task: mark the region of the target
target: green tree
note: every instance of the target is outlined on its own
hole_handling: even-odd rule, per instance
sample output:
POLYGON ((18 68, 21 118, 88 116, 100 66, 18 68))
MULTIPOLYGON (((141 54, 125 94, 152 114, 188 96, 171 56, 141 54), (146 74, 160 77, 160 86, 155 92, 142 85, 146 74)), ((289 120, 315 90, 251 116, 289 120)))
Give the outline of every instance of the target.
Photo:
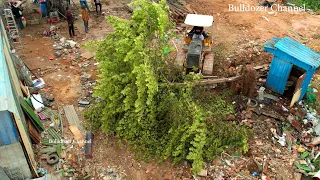
POLYGON ((114 31, 106 36, 104 40, 92 43, 91 47, 96 47, 96 57, 99 62, 99 79, 94 94, 100 101, 89 108, 84 116, 94 129, 100 127, 106 133, 116 135, 128 142, 137 154, 147 158, 155 157, 161 160, 171 158, 176 162, 185 159, 192 161, 194 173, 200 172, 205 160, 211 160, 223 150, 231 146, 245 150, 247 146, 247 136, 246 129, 229 123, 218 123, 227 115, 233 112, 233 106, 227 104, 225 100, 211 95, 199 94, 203 91, 192 86, 192 82, 199 80, 200 75, 190 74, 184 78, 185 86, 176 86, 175 81, 183 81, 182 73, 174 68, 170 55, 165 55, 164 51, 171 48, 170 42, 172 25, 168 17, 169 10, 165 0, 156 3, 145 0, 137 0, 132 3, 135 10, 130 20, 121 19, 116 17, 108 17, 108 21, 113 25, 114 31), (204 99, 211 99, 211 105, 203 106, 200 96, 204 99), (234 132, 234 128, 242 129, 234 132))
POLYGON ((297 3, 301 5, 305 5, 306 7, 307 8, 312 9, 318 11, 320 10, 320 1, 318 0, 296 0, 296 4, 297 3))

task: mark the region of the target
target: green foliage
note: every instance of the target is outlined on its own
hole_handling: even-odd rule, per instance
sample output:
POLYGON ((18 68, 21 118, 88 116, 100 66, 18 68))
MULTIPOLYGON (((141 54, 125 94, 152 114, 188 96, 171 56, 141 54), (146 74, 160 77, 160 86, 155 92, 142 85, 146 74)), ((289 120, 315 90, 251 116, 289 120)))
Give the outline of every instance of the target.
POLYGON ((101 127, 101 123, 100 119, 102 118, 101 110, 103 109, 103 103, 99 102, 101 103, 97 103, 90 105, 88 109, 83 114, 85 121, 85 128, 90 130, 91 131, 96 131, 101 127))
POLYGON ((165 49, 171 49, 170 40, 172 36, 169 30, 172 26, 168 18, 168 8, 165 0, 155 3, 145 0, 136 0, 131 4, 136 8, 130 20, 126 20, 115 17, 108 17, 108 21, 114 26, 114 32, 107 35, 104 40, 91 44, 97 49, 96 57, 99 62, 99 73, 98 86, 96 86, 94 95, 102 100, 98 104, 91 106, 85 114, 86 122, 92 122, 92 128, 100 127, 104 132, 116 135, 129 143, 137 155, 141 155, 146 158, 157 158, 163 160, 170 158, 175 162, 185 159, 192 161, 194 173, 200 172, 205 160, 211 160, 223 150, 230 147, 238 148, 242 151, 247 151, 247 129, 238 125, 222 121, 227 115, 234 112, 233 106, 228 104, 221 96, 216 96, 209 93, 205 93, 205 89, 193 87, 192 82, 200 80, 202 75, 190 74, 184 77, 170 65, 170 56, 163 53, 165 49), (178 85, 172 82, 183 81, 185 85, 178 85))
POLYGON ((312 9, 317 11, 320 10, 320 1, 318 0, 297 0, 297 3, 301 5, 305 5, 306 7, 307 8, 312 9))

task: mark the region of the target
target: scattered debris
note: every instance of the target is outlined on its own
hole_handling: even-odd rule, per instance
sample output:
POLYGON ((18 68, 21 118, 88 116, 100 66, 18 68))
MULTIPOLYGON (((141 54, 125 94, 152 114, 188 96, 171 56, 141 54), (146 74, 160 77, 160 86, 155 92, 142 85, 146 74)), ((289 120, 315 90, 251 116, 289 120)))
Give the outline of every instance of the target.
POLYGON ((264 18, 268 23, 269 21, 269 19, 267 17, 263 16, 261 17, 264 18))
POLYGON ((81 126, 80 121, 76 112, 73 105, 67 105, 69 106, 64 106, 65 115, 66 115, 68 122, 70 126, 73 125, 75 125, 81 132, 85 132, 83 127, 81 126))
POLYGON ((201 169, 200 173, 197 175, 204 177, 206 177, 208 173, 207 174, 207 170, 203 169, 201 169))
POLYGON ((94 136, 92 132, 87 132, 86 135, 85 150, 85 156, 88 158, 92 158, 93 148, 93 140, 94 136))

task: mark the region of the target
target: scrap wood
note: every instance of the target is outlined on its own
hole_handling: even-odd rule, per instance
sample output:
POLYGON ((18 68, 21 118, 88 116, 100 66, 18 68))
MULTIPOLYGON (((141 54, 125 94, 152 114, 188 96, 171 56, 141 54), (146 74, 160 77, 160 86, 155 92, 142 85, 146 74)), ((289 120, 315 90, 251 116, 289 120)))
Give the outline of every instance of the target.
POLYGON ((76 125, 81 132, 85 132, 83 127, 81 126, 80 121, 76 112, 73 105, 66 105, 68 106, 64 106, 63 108, 65 112, 65 114, 67 118, 69 125, 76 125))
MULTIPOLYGON (((262 165, 259 161, 258 163, 258 158, 257 157, 253 157, 253 160, 256 165, 261 173, 263 170, 263 162, 262 165)), ((260 159, 260 158, 259 157, 259 159, 260 159)))
POLYGON ((44 127, 38 116, 28 104, 28 102, 24 99, 21 97, 20 98, 20 103, 23 108, 23 110, 27 113, 33 124, 37 129, 39 132, 40 130, 40 132, 44 130, 44 127))
POLYGON ((74 136, 79 146, 82 147, 84 146, 84 136, 81 132, 76 125, 70 125, 69 128, 72 133, 74 136))
POLYGON ((262 177, 265 171, 266 173, 268 166, 268 161, 267 157, 264 157, 263 160, 262 169, 261 176, 259 177, 263 178, 262 177))
POLYGON ((41 139, 39 131, 35 128, 31 121, 32 120, 27 119, 28 132, 29 132, 30 137, 36 144, 40 143, 41 139))
POLYGON ((64 133, 63 123, 61 113, 62 115, 62 110, 61 109, 57 104, 58 110, 59 115, 58 113, 58 115, 60 120, 59 124, 60 122, 61 132, 62 136, 64 133))
POLYGON ((51 139, 57 140, 61 140, 61 138, 54 128, 50 127, 51 128, 47 129, 48 134, 53 138, 51 139))
POLYGON ((261 115, 261 114, 269 117, 283 121, 285 121, 285 118, 279 114, 275 112, 274 111, 269 109, 267 110, 266 108, 262 109, 257 108, 253 110, 255 111, 254 112, 259 115, 261 115))
POLYGON ((192 12, 193 11, 190 6, 190 4, 186 4, 185 6, 184 4, 185 9, 186 9, 190 12, 192 12))
POLYGON ((265 64, 263 65, 252 67, 256 70, 257 70, 269 68, 269 64, 265 64))
POLYGON ((190 12, 192 12, 196 14, 198 13, 190 7, 191 5, 190 4, 187 4, 183 6, 190 12))
POLYGON ((196 12, 192 10, 188 4, 186 5, 183 3, 177 2, 167 1, 167 3, 171 11, 171 15, 170 19, 174 21, 179 23, 184 21, 185 17, 188 14, 192 14, 196 12))
POLYGON ((24 86, 22 82, 20 81, 19 80, 20 84, 20 87, 22 91, 25 96, 25 97, 29 97, 29 92, 28 87, 24 86))

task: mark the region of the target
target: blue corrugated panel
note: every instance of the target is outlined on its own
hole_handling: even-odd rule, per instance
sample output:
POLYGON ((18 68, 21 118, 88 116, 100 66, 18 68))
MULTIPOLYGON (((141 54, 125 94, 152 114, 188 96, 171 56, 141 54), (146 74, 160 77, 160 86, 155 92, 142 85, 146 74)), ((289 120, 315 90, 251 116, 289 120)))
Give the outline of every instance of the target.
POLYGON ((266 48, 276 49, 275 46, 276 43, 282 39, 279 38, 272 38, 271 40, 267 41, 264 45, 265 49, 266 48))
POLYGON ((285 37, 277 42, 275 45, 276 48, 284 53, 289 55, 296 59, 297 60, 316 68, 320 66, 320 55, 306 46, 288 37, 285 37))
POLYGON ((1 48, 0 55, 0 111, 5 111, 7 110, 15 114, 20 117, 19 111, 18 111, 17 107, 20 106, 19 102, 15 99, 16 95, 14 91, 13 86, 11 75, 9 71, 9 67, 8 66, 4 55, 3 40, 0 33, 0 50, 1 48))
MULTIPOLYGON (((2 42, 0 42, 0 49, 1 47, 0 56, 0 111, 7 110, 9 109, 8 99, 7 95, 8 97, 7 87, 9 82, 7 82, 8 77, 9 75, 8 70, 5 59, 4 58, 3 50, 2 46, 2 42)), ((0 41, 2 40, 1 38, 0 41)))
POLYGON ((2 146, 12 144, 19 141, 18 138, 17 130, 16 129, 9 111, 0 111, 0 146, 2 146))
POLYGON ((17 117, 20 117, 20 114, 18 112, 17 107, 21 105, 16 102, 15 101, 15 97, 13 89, 10 75, 7 63, 4 55, 4 51, 2 37, 0 32, 0 50, 1 48, 0 55, 0 146, 7 145, 14 143, 18 141, 18 136, 16 128, 14 122, 14 120, 10 113, 14 113, 17 117))
POLYGON ((272 89, 279 94, 283 94, 283 91, 285 87, 284 79, 286 83, 288 78, 286 73, 290 74, 291 68, 293 64, 294 65, 303 69, 306 71, 306 76, 303 82, 301 95, 299 99, 300 100, 303 98, 314 73, 316 68, 320 66, 320 55, 314 51, 300 43, 288 37, 280 39, 281 38, 274 38, 270 40, 264 44, 265 51, 272 53, 274 56, 269 73, 267 80, 267 86, 272 89), (291 66, 285 63, 284 62, 291 63, 291 66), (289 71, 289 66, 291 67, 289 71), (282 63, 280 60, 283 60, 282 63))
POLYGON ((272 61, 272 63, 269 72, 266 84, 268 85, 266 86, 270 88, 274 91, 280 94, 283 94, 286 86, 287 81, 291 71, 292 65, 292 64, 288 62, 277 57, 274 57, 272 61))

